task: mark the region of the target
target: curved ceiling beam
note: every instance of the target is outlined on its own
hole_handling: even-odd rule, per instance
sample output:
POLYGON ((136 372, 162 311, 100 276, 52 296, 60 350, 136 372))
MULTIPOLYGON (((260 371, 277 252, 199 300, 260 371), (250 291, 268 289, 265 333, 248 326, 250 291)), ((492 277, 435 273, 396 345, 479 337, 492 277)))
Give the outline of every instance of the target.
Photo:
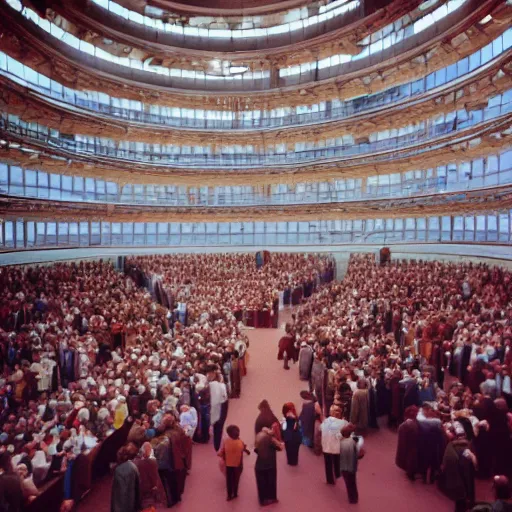
POLYGON ((286 45, 274 47, 267 47, 260 41, 254 51, 229 51, 229 45, 224 40, 221 44, 214 38, 209 39, 204 50, 190 45, 194 43, 194 38, 184 38, 142 26, 119 17, 94 4, 89 4, 83 9, 81 0, 71 0, 54 6, 56 12, 74 24, 81 32, 85 29, 91 34, 97 34, 98 46, 106 38, 140 50, 149 56, 162 60, 164 66, 206 70, 212 59, 226 60, 235 65, 244 65, 258 70, 266 67, 265 62, 280 67, 290 66, 343 53, 356 56, 363 49, 356 43, 374 32, 408 14, 412 22, 436 9, 440 5, 436 4, 424 10, 417 8, 422 0, 395 0, 388 5, 369 16, 338 29, 304 41, 296 41, 286 45))
POLYGON ((452 163, 459 163, 499 152, 512 145, 512 113, 487 122, 419 144, 400 149, 340 160, 325 160, 312 163, 286 166, 275 165, 271 167, 239 169, 227 168, 210 169, 174 167, 146 164, 68 152, 0 130, 0 139, 11 144, 0 144, 0 159, 32 169, 36 168, 52 173, 97 178, 125 184, 130 183, 199 186, 254 185, 291 184, 334 180, 404 172, 411 170, 427 169, 452 163))
MULTIPOLYGON (((212 16, 246 16, 278 13, 308 4, 310 0, 276 0, 269 2, 265 0, 258 0, 244 3, 242 0, 237 0, 235 4, 230 0, 220 0, 222 7, 218 6, 210 6, 208 2, 205 7, 204 5, 198 5, 193 2, 178 2, 170 0, 139 0, 135 3, 142 3, 157 7, 167 11, 189 15, 212 16)), ((122 3, 128 7, 129 2, 123 1, 122 3)))
POLYGON ((314 142, 351 134, 358 138, 367 136, 378 131, 402 127, 461 109, 469 110, 487 103, 488 98, 512 88, 512 48, 495 60, 465 78, 446 85, 436 90, 393 104, 339 120, 300 126, 247 130, 201 130, 171 127, 123 120, 54 100, 1 76, 0 105, 4 111, 17 115, 26 122, 37 122, 66 134, 77 134, 110 138, 116 140, 179 145, 213 147, 224 145, 246 144, 259 148, 285 143, 292 148, 296 142, 314 142))

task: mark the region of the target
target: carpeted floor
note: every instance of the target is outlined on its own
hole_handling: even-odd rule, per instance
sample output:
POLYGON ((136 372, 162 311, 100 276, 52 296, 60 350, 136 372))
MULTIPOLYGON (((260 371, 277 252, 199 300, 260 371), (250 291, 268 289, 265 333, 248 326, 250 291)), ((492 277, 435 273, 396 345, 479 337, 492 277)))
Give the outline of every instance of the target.
MULTIPOLYGON (((298 467, 287 467, 285 453, 278 454, 278 503, 265 508, 272 510, 311 512, 336 510, 400 512, 452 512, 455 506, 432 485, 425 485, 418 481, 411 483, 394 464, 396 444, 396 434, 385 427, 377 431, 370 432, 365 440, 366 456, 361 460, 357 476, 360 499, 358 505, 349 505, 343 481, 339 480, 336 486, 330 486, 325 483, 323 457, 317 457, 307 448, 301 447, 298 467)), ((277 342, 284 332, 280 329, 257 329, 247 331, 251 342, 248 372, 242 383, 242 399, 230 401, 227 425, 234 424, 240 426, 242 439, 252 449, 254 437, 254 422, 258 412, 257 405, 264 397, 269 401, 276 415, 281 418, 281 406, 288 401, 294 401, 299 412, 302 403, 298 393, 308 385, 299 380, 297 366, 292 366, 291 371, 285 371, 277 360, 277 342)), ((194 445, 192 472, 187 481, 182 503, 172 509, 179 511, 239 511, 248 512, 261 509, 258 503, 254 473, 255 453, 245 458, 238 499, 227 503, 224 477, 220 471, 213 445, 194 445)), ((110 508, 110 478, 96 483, 91 494, 78 506, 78 512, 108 512, 110 508)), ((477 499, 489 498, 490 482, 477 482, 477 499)), ((280 320, 285 321, 289 313, 285 313, 280 320)))

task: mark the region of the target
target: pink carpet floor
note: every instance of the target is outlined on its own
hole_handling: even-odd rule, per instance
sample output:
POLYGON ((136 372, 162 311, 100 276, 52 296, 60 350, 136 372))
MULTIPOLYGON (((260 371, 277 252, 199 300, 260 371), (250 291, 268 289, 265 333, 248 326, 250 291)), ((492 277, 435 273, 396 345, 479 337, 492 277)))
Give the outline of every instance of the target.
MULTIPOLYGON (((339 480, 336 486, 326 485, 322 457, 317 457, 307 448, 301 447, 298 467, 287 467, 285 453, 278 454, 278 503, 264 508, 275 511, 316 512, 320 511, 343 510, 358 512, 390 511, 397 512, 450 512, 454 510, 454 504, 441 494, 434 485, 408 481, 404 473, 395 466, 396 433, 384 428, 369 433, 365 440, 366 455, 360 462, 357 476, 360 499, 358 505, 349 505, 343 480, 339 480)), ((264 398, 268 400, 276 415, 280 418, 282 404, 292 400, 299 411, 301 402, 299 392, 308 386, 299 380, 297 365, 292 365, 291 370, 285 371, 276 359, 278 339, 284 334, 281 329, 256 329, 247 331, 250 341, 248 374, 242 381, 242 399, 230 401, 228 419, 225 425, 234 424, 240 426, 242 438, 251 449, 254 439, 254 422, 258 413, 257 405, 264 398)), ((254 471, 255 453, 245 458, 238 499, 226 503, 225 479, 219 469, 218 460, 211 441, 209 445, 194 445, 193 466, 187 481, 182 503, 172 508, 177 511, 233 511, 248 512, 262 509, 258 503, 254 471)), ((110 508, 110 478, 96 483, 92 491, 78 507, 78 512, 108 512, 110 508)), ((490 482, 477 482, 477 499, 489 498, 490 482)))

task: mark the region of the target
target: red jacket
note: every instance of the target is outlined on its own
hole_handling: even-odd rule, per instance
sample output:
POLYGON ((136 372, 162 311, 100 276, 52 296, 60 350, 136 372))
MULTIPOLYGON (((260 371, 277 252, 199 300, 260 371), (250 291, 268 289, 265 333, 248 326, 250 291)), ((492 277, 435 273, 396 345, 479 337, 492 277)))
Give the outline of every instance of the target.
POLYGON ((278 347, 279 351, 278 352, 278 360, 283 360, 284 356, 284 352, 286 352, 288 359, 298 360, 298 356, 297 351, 295 347, 295 341, 294 337, 288 334, 282 337, 279 342, 278 347))

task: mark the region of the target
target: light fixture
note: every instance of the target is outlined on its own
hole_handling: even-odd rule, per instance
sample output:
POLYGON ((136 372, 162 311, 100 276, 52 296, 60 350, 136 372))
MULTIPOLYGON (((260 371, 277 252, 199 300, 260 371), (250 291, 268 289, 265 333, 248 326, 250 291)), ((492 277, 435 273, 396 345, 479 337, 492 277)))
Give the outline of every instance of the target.
POLYGON ((488 23, 489 22, 493 19, 491 15, 490 14, 486 16, 481 20, 480 20, 479 24, 483 25, 488 23))
POLYGON ((229 73, 232 74, 241 74, 247 72, 249 69, 249 67, 245 66, 231 66, 229 69, 229 73))

